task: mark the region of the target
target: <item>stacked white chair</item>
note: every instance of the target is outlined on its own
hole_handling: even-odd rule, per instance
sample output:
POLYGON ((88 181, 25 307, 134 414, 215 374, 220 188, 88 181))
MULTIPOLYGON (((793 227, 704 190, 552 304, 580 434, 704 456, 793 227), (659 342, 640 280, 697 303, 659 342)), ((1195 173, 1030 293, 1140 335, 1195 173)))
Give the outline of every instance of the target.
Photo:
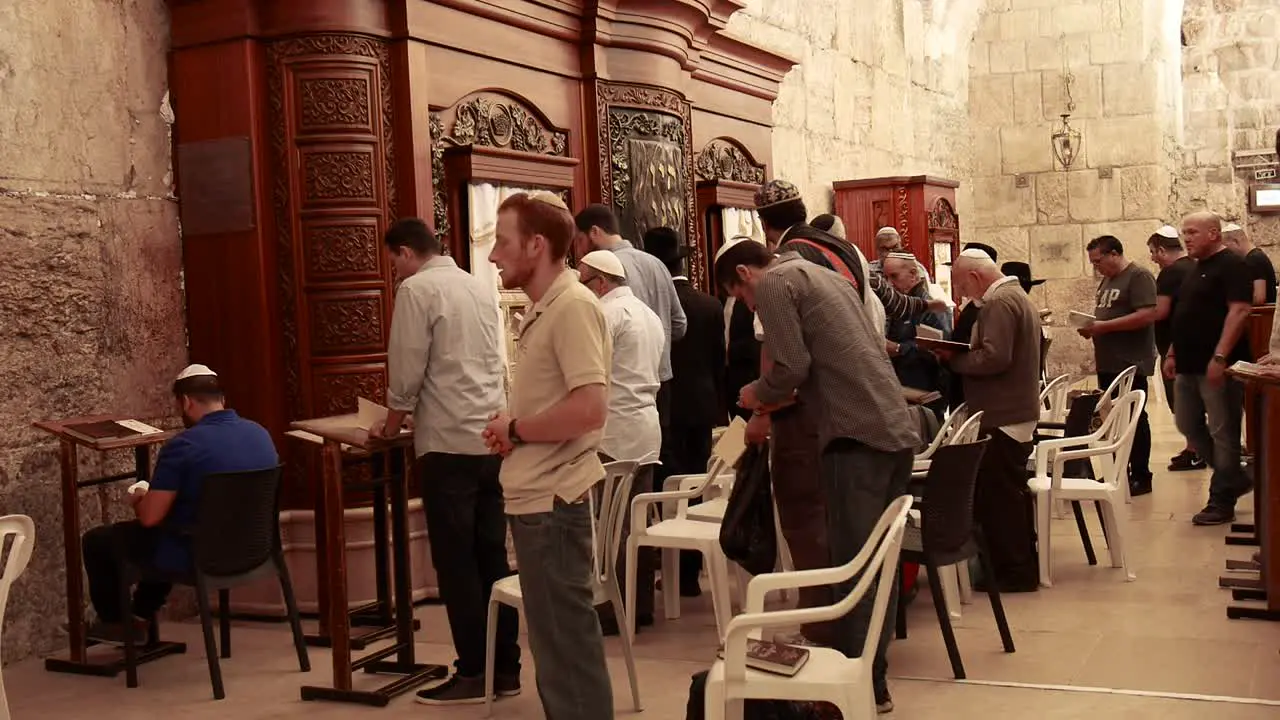
MULTIPOLYGON (((615 570, 626 505, 634 479, 645 467, 657 464, 656 459, 646 458, 640 461, 624 461, 612 462, 605 465, 606 476, 596 491, 588 492, 588 500, 593 518, 592 535, 592 585, 594 605, 610 603, 620 627, 635 626, 623 604, 615 570)), ((493 586, 488 608, 486 648, 486 716, 492 715, 496 636, 499 605, 504 604, 521 610, 524 605, 518 573, 498 581, 493 586)), ((620 633, 636 712, 642 710, 632 646, 632 635, 620 633)))
POLYGON ((939 447, 952 442, 949 438, 963 425, 968 418, 968 410, 966 404, 961 404, 950 413, 928 447, 913 457, 913 475, 923 476, 927 471, 932 457, 939 447))
MULTIPOLYGON (((9 515, 0 518, 0 553, 9 544, 8 556, 0 575, 0 626, 2 626, 8 599, 14 581, 21 576, 28 564, 32 553, 35 539, 35 528, 31 518, 23 515, 9 515)), ((9 720, 10 716, 2 676, 0 676, 0 720, 9 720)))
MULTIPOLYGON (((703 555, 708 575, 718 629, 722 637, 727 627, 731 611, 728 564, 719 544, 720 524, 689 519, 688 500, 702 497, 714 480, 736 465, 746 448, 744 420, 735 420, 718 440, 712 454, 711 468, 705 475, 678 479, 681 490, 639 494, 631 500, 631 529, 627 544, 626 579, 626 603, 628 610, 635 607, 635 577, 639 547, 662 548, 662 586, 665 616, 668 620, 680 617, 679 572, 679 550, 697 551, 703 555), (670 518, 659 517, 650 525, 650 509, 658 510, 663 504, 676 502, 675 516, 670 518)), ((628 633, 634 638, 634 613, 628 613, 628 633)))
POLYGON ((1039 547, 1040 581, 1042 586, 1052 586, 1050 515, 1051 504, 1056 501, 1096 501, 1104 520, 1112 566, 1124 569, 1126 581, 1137 579, 1129 569, 1125 545, 1127 518, 1123 507, 1127 494, 1128 485, 1125 471, 1139 420, 1146 398, 1143 391, 1130 391, 1111 405, 1110 409, 1098 430, 1087 436, 1041 441, 1035 449, 1036 474, 1028 483, 1036 498, 1036 525, 1039 547), (1081 459, 1095 460, 1101 471, 1095 475, 1100 479, 1064 477, 1065 462, 1081 459))
POLYGON ((1048 382, 1042 390, 1039 398, 1041 411, 1040 422, 1064 423, 1069 408, 1068 397, 1071 385, 1071 379, 1069 374, 1063 374, 1048 382))
POLYGON ((890 504, 856 558, 840 567, 759 575, 749 583, 746 612, 730 621, 725 638, 724 659, 715 662, 707 677, 704 708, 707 720, 741 719, 745 699, 764 699, 827 702, 836 706, 845 720, 870 720, 876 716, 872 679, 872 664, 885 620, 912 497, 904 495, 890 504), (745 661, 747 639, 759 639, 765 630, 833 620, 848 614, 870 590, 872 583, 877 583, 871 620, 860 658, 849 659, 836 649, 809 647, 810 658, 794 677, 790 677, 747 669, 745 661), (859 578, 851 592, 834 604, 825 607, 765 612, 763 604, 768 593, 785 589, 844 583, 855 577, 859 578))

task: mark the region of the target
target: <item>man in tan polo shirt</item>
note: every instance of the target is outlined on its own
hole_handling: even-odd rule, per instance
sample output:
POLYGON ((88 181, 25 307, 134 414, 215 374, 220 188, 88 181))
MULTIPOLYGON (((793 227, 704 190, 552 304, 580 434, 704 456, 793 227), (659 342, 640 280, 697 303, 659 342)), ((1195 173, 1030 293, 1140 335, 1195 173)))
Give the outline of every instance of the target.
POLYGON ((614 717, 611 684, 605 660, 601 627, 592 603, 592 518, 585 493, 605 476, 598 452, 607 415, 607 393, 612 350, 605 317, 597 298, 564 263, 576 228, 572 216, 557 195, 519 193, 502 202, 498 214, 495 245, 488 259, 498 266, 504 288, 524 290, 532 302, 521 323, 507 410, 496 414, 482 434, 491 452, 505 455, 500 476, 517 560, 530 647, 535 662, 537 686, 546 717, 556 720, 606 720, 614 717))

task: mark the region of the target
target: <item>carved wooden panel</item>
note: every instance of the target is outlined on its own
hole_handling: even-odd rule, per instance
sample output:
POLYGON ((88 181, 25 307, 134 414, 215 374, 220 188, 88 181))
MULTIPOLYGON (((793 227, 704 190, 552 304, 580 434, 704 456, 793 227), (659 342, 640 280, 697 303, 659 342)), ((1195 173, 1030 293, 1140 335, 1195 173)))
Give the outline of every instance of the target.
POLYGON ((309 294, 308 312, 313 355, 336 355, 372 352, 377 353, 385 350, 383 298, 380 290, 355 292, 318 292, 309 294))
POLYGON ((319 69, 306 73, 298 73, 295 78, 295 89, 298 99, 296 124, 300 134, 315 132, 352 131, 373 134, 373 70, 368 70, 325 72, 319 69))
POLYGON ((304 150, 301 155, 304 207, 317 204, 371 204, 377 201, 375 186, 375 163, 372 146, 368 149, 334 150, 304 150))
POLYGON ((765 182, 765 168, 763 164, 757 163, 750 153, 735 140, 721 137, 710 140, 697 155, 694 165, 698 180, 724 180, 759 185, 765 182))
POLYGON ((613 206, 623 226, 623 235, 637 243, 647 229, 662 225, 673 227, 690 247, 691 283, 705 289, 704 252, 698 241, 690 106, 683 97, 672 91, 644 86, 596 81, 596 98, 601 186, 600 195, 604 202, 613 206))
POLYGON ((357 412, 357 398, 362 397, 375 400, 386 397, 386 373, 384 365, 359 365, 357 366, 323 366, 315 369, 312 392, 315 405, 314 413, 318 416, 329 416, 357 412))
POLYGON ((312 282, 346 280, 376 280, 382 277, 382 247, 376 218, 363 218, 340 221, 329 220, 306 222, 302 225, 303 250, 307 281, 312 282))
POLYGON ((433 219, 437 233, 447 237, 453 229, 448 210, 450 186, 445 169, 444 154, 449 148, 475 145, 507 149, 526 153, 568 157, 568 130, 554 126, 542 112, 523 98, 500 91, 487 90, 467 95, 452 106, 431 112, 429 118, 432 145, 433 219))
POLYGON ((382 354, 386 333, 390 272, 381 258, 380 229, 393 218, 396 204, 393 101, 390 53, 387 41, 365 35, 330 33, 282 39, 266 44, 269 128, 274 170, 272 199, 274 212, 287 420, 353 410, 357 391, 377 400, 385 389, 385 370, 367 361, 382 354), (330 291, 351 293, 359 290, 367 293, 360 302, 311 302, 330 291), (313 363, 316 357, 347 364, 333 365, 313 363), (357 318, 377 326, 366 328, 357 318))

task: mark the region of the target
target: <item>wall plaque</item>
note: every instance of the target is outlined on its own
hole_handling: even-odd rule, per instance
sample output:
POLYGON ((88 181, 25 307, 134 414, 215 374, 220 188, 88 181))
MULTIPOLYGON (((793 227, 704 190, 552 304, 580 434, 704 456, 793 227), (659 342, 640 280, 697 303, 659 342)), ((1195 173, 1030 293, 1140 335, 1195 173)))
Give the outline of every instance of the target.
POLYGON ((246 137, 230 137, 218 139, 183 143, 178 146, 178 173, 182 230, 184 236, 194 236, 248 231, 255 227, 253 178, 250 139, 246 137))

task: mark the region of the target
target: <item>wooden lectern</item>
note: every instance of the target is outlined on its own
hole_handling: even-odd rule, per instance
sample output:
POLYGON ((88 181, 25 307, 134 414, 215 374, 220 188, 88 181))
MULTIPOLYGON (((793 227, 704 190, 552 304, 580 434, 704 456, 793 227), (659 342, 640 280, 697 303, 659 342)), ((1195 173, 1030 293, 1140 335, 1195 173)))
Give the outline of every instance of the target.
MULTIPOLYGON (((84 622, 84 576, 82 570, 79 494, 82 489, 118 482, 149 480, 151 471, 151 448, 164 442, 174 435, 173 431, 143 432, 127 427, 134 422, 124 416, 100 415, 36 422, 35 427, 54 436, 60 441, 62 497, 68 630, 70 647, 68 658, 46 658, 45 665, 47 671, 115 677, 126 666, 123 656, 90 659, 86 649, 92 642, 86 640, 84 622), (80 480, 78 452, 81 447, 100 453, 132 449, 135 461, 134 471, 87 480, 80 480)), ((152 620, 145 646, 139 649, 136 662, 143 664, 167 655, 186 652, 185 643, 160 642, 156 623, 152 620)), ((136 687, 136 678, 130 677, 129 687, 136 687)))
MULTIPOLYGON (((302 700, 329 700, 385 707, 391 699, 426 682, 447 677, 448 667, 415 662, 414 624, 409 555, 407 471, 412 467, 413 433, 405 431, 388 440, 371 440, 366 431, 357 426, 357 415, 353 414, 293 422, 291 436, 321 442, 321 470, 315 514, 321 633, 319 643, 332 647, 333 679, 332 687, 302 686, 302 700), (358 490, 374 490, 376 513, 387 505, 380 492, 386 492, 390 508, 390 543, 392 571, 392 599, 389 607, 381 604, 374 614, 395 623, 352 641, 353 612, 348 606, 343 493, 358 490), (344 456, 382 457, 374 468, 387 470, 383 475, 358 484, 344 481, 344 456), (386 673, 402 676, 373 691, 353 689, 353 673, 362 669, 367 673, 386 673), (394 626, 394 643, 353 660, 352 649, 363 649, 363 641, 383 636, 394 626)), ((383 598, 385 562, 379 553, 378 596, 383 598)), ((375 522, 377 538, 378 547, 386 542, 385 524, 375 522)))
MULTIPOLYGON (((1270 339, 1275 309, 1275 305, 1263 305, 1252 308, 1248 318, 1245 333, 1249 343, 1251 354, 1254 359, 1260 358, 1268 353, 1270 339)), ((1247 393, 1245 404, 1245 453, 1251 455, 1255 452, 1259 436, 1256 419, 1255 394, 1247 393)))
POLYGON ((1229 560, 1226 569, 1232 572, 1256 573, 1256 576, 1225 576, 1220 579, 1220 586, 1231 588, 1234 601, 1262 601, 1262 605, 1229 605, 1227 611, 1228 617, 1234 619, 1246 618, 1280 621, 1280 455, 1277 451, 1280 447, 1280 366, 1269 366, 1275 369, 1264 374, 1245 371, 1237 367, 1230 368, 1227 373, 1245 384, 1247 397, 1251 399, 1250 423, 1255 427, 1258 439, 1254 464, 1254 490, 1255 524, 1234 524, 1231 529, 1246 536, 1228 537, 1228 545, 1257 545, 1260 549, 1259 562, 1229 560))

